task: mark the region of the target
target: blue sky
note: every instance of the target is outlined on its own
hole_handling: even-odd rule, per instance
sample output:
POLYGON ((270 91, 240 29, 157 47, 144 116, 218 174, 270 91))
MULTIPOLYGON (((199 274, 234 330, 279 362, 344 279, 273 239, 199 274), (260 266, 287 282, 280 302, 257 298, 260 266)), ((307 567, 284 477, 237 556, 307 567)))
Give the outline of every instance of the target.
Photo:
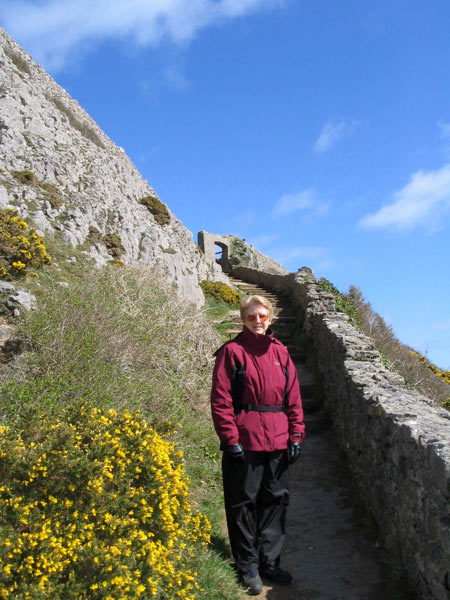
POLYGON ((450 369, 450 278, 448 266, 450 217, 450 8, 448 0, 340 0, 56 0, 0 0, 0 21, 4 28, 77 100, 117 144, 121 145, 160 197, 195 235, 200 230, 238 235, 293 271, 305 264, 346 292, 350 283, 359 287, 374 309, 387 320, 400 340, 424 353, 441 368, 450 369))

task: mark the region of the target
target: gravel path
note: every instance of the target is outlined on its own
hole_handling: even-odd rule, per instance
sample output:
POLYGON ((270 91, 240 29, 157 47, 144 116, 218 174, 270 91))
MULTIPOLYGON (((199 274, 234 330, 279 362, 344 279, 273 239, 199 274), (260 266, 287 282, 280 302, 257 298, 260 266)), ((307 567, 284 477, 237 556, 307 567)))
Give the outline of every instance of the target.
POLYGON ((284 587, 265 585, 263 593, 257 597, 272 600, 392 600, 402 598, 394 590, 394 586, 387 576, 381 553, 372 538, 367 521, 357 516, 346 481, 347 475, 338 455, 331 432, 321 432, 310 436, 306 439, 303 454, 297 463, 291 467, 291 502, 288 515, 287 542, 283 553, 281 566, 292 572, 294 579, 292 585, 284 587))
MULTIPOLYGON (((326 413, 322 410, 320 395, 315 393, 314 377, 292 340, 292 326, 295 314, 287 298, 279 296, 258 286, 233 278, 234 283, 246 294, 260 294, 270 298, 275 307, 276 321, 273 326, 276 336, 286 344, 297 367, 305 413, 306 435, 303 453, 298 462, 291 467, 290 477, 291 499, 288 513, 287 540, 280 565, 291 572, 294 578, 292 585, 285 587, 266 585, 259 599, 281 600, 407 600, 407 595, 391 580, 367 518, 357 513, 356 504, 352 499, 349 476, 334 440, 326 413)), ((234 335, 243 327, 238 319, 229 335, 234 335)), ((244 594, 245 598, 255 598, 244 594)))

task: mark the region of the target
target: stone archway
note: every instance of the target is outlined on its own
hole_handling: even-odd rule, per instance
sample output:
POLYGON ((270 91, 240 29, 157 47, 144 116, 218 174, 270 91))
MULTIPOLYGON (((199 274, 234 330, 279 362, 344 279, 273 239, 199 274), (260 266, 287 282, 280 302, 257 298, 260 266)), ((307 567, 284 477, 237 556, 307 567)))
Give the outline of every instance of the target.
POLYGON ((203 252, 206 260, 213 262, 217 262, 221 266, 223 271, 227 273, 231 271, 232 267, 230 260, 230 241, 227 237, 209 233, 201 230, 198 234, 198 245, 203 252), (220 248, 221 254, 218 259, 216 255, 216 246, 220 248))

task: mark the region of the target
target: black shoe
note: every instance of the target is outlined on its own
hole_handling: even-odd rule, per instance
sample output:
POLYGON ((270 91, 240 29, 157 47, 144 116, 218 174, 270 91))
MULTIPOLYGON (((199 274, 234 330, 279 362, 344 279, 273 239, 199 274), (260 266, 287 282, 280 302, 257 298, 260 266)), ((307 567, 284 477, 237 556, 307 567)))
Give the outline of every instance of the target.
POLYGON ((274 583, 283 586, 291 585, 293 578, 289 572, 278 567, 262 567, 260 570, 262 577, 266 578, 274 583))
POLYGON ((239 573, 239 581, 246 590, 249 595, 258 595, 262 592, 263 588, 261 579, 256 569, 252 569, 247 572, 243 572, 239 573))

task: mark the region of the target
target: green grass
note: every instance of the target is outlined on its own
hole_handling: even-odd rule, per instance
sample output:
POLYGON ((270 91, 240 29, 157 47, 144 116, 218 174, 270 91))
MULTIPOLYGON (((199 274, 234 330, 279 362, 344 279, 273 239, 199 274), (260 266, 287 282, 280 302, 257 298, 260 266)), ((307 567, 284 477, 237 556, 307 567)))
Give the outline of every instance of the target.
POLYGON ((214 300, 210 298, 206 298, 205 303, 205 313, 209 319, 214 320, 225 317, 230 311, 230 306, 224 303, 214 300))
POLYGON ((231 314, 232 308, 229 304, 224 303, 211 298, 206 298, 205 303, 205 314, 212 323, 214 329, 218 335, 220 340, 224 342, 231 338, 228 330, 233 327, 235 320, 240 317, 236 312, 236 307, 234 310, 234 315, 231 314))
POLYGON ((356 308, 349 297, 341 292, 330 282, 324 278, 319 278, 317 289, 330 293, 334 296, 337 311, 347 314, 350 318, 352 324, 360 331, 362 327, 361 319, 356 308))
POLYGON ((48 98, 55 106, 67 119, 72 127, 78 131, 84 137, 95 144, 100 148, 104 148, 104 144, 92 126, 86 121, 79 121, 77 117, 73 114, 72 109, 67 106, 61 99, 55 96, 48 98))
POLYGON ((101 269, 93 268, 90 259, 80 251, 67 248, 61 238, 48 240, 48 250, 53 259, 52 264, 44 268, 36 279, 26 283, 38 299, 39 310, 28 313, 19 325, 18 334, 28 350, 9 364, 0 366, 0 422, 13 423, 20 414, 37 404, 51 417, 63 415, 65 407, 81 401, 103 409, 132 410, 139 408, 146 419, 165 437, 176 427, 175 445, 184 452, 186 472, 191 480, 191 493, 198 508, 211 520, 213 533, 211 547, 197 557, 198 576, 204 589, 199 598, 236 600, 242 594, 233 573, 223 531, 224 525, 219 444, 210 419, 209 392, 214 350, 221 344, 209 321, 209 317, 222 318, 228 313, 225 307, 209 305, 205 313, 180 300, 161 275, 148 269, 119 268, 112 266, 101 269), (76 262, 66 262, 67 256, 76 256, 76 262), (68 282, 68 287, 59 286, 60 281, 68 282))

